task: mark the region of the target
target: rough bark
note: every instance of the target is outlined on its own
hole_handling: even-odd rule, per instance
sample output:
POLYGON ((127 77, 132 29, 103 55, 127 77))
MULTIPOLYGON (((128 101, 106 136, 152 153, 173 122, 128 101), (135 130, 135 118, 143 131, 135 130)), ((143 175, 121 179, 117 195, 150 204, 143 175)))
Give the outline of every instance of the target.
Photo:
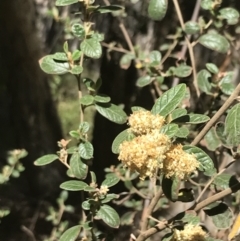
MULTIPOLYGON (((58 190, 60 175, 58 170, 52 166, 45 168, 34 167, 33 161, 40 156, 49 153, 55 153, 57 146, 57 142, 61 137, 61 130, 54 104, 52 100, 47 77, 41 70, 38 64, 38 60, 43 54, 41 51, 41 43, 37 36, 35 21, 35 11, 33 1, 29 0, 22 1, 18 0, 0 0, 0 34, 1 38, 0 51, 0 121, 1 124, 0 129, 1 142, 0 149, 0 157, 2 164, 5 160, 6 152, 11 149, 22 148, 26 149, 29 153, 23 162, 26 168, 19 179, 11 183, 10 188, 5 186, 1 187, 0 192, 0 204, 12 204, 13 210, 2 226, 4 229, 5 223, 11 226, 16 233, 11 232, 7 229, 7 236, 1 237, 0 240, 14 240, 14 234, 19 241, 21 236, 17 236, 18 231, 23 234, 19 229, 22 222, 16 212, 18 211, 24 216, 30 214, 22 213, 30 209, 32 210, 36 207, 39 197, 50 196, 54 190, 58 190), (29 207, 26 209, 22 206, 23 202, 29 207)), ((23 236, 23 240, 27 241, 27 235, 23 236)), ((4 233, 2 228, 0 232, 2 236, 4 233)))

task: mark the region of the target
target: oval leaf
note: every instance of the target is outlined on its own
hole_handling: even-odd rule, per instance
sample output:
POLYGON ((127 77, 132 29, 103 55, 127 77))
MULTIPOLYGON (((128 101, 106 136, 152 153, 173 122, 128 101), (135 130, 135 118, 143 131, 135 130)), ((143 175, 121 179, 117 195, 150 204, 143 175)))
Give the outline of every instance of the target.
POLYGON ((237 104, 233 107, 230 110, 227 115, 225 122, 225 126, 224 135, 226 135, 227 139, 227 143, 233 146, 238 146, 240 142, 240 103, 238 104, 237 104))
POLYGON ((61 188, 65 190, 72 191, 79 191, 83 190, 88 186, 85 182, 79 181, 67 181, 63 183, 60 185, 60 189, 61 188))
POLYGON ((139 87, 143 87, 151 83, 153 79, 154 78, 150 78, 152 77, 148 75, 147 76, 143 76, 137 79, 136 85, 139 87))
POLYGON ((230 25, 234 25, 238 23, 239 19, 239 13, 236 9, 229 7, 228 8, 224 8, 220 9, 219 14, 220 12, 220 14, 219 18, 222 19, 226 19, 227 23, 230 25))
POLYGON ((215 170, 213 162, 211 158, 201 149, 197 147, 188 145, 184 145, 186 146, 183 146, 183 150, 190 154, 194 154, 194 155, 199 162, 200 162, 200 166, 199 169, 200 171, 204 171, 204 174, 207 176, 212 176, 216 174, 216 170, 215 170))
POLYGON ((234 83, 233 85, 234 73, 232 72, 227 72, 225 76, 220 80, 219 85, 223 93, 227 95, 231 95, 235 88, 234 83))
POLYGON ((214 224, 217 228, 222 229, 226 229, 230 227, 232 223, 231 221, 233 218, 233 214, 225 203, 213 203, 206 208, 208 209, 204 209, 204 212, 210 217, 211 217, 214 224))
POLYGON ((90 95, 85 95, 80 99, 80 103, 86 106, 90 105, 94 103, 94 96, 90 95))
POLYGON ((91 159, 93 157, 93 153, 94 149, 91 143, 87 141, 85 142, 83 142, 79 144, 79 153, 81 157, 81 158, 86 159, 91 159))
POLYGON ((189 76, 192 72, 192 67, 185 65, 181 65, 177 67, 174 69, 174 75, 176 75, 178 77, 183 78, 189 76))
POLYGON ((180 84, 176 86, 165 92, 161 97, 157 99, 151 111, 154 115, 159 114, 163 116, 165 116, 172 112, 181 102, 184 98, 186 94, 186 85, 184 84, 180 84))
POLYGON ((77 239, 81 229, 81 225, 77 225, 77 226, 72 227, 64 232, 61 236, 59 240, 60 241, 75 241, 77 239))
POLYGON ((216 134, 215 128, 211 128, 207 133, 204 138, 204 139, 206 142, 206 146, 209 150, 214 151, 220 146, 221 142, 217 135, 216 134))
POLYGON ((150 0, 148 8, 148 13, 149 17, 155 21, 159 21, 163 19, 165 16, 167 10, 168 4, 168 0, 150 0))
POLYGON ((106 175, 106 179, 102 182, 101 186, 106 186, 110 187, 116 185, 120 180, 118 176, 115 175, 117 174, 111 173, 106 175))
POLYGON ((103 116, 109 120, 118 124, 122 124, 126 122, 127 120, 127 116, 125 112, 120 107, 115 105, 111 103, 107 104, 96 104, 95 106, 97 111, 103 116))
POLYGON ((130 66, 133 59, 135 59, 135 56, 132 54, 126 53, 128 54, 125 54, 121 57, 120 62, 120 67, 123 69, 128 69, 130 66))
POLYGON ((208 48, 215 51, 222 53, 227 53, 230 48, 230 45, 227 39, 223 36, 219 34, 215 33, 209 33, 202 35, 199 39, 199 43, 208 48))
POLYGON ((100 42, 95 39, 86 39, 81 43, 80 47, 83 53, 87 56, 91 58, 97 59, 101 57, 102 53, 102 48, 100 42))
POLYGON ((103 220, 107 225, 113 228, 118 228, 120 224, 120 219, 118 213, 111 207, 107 205, 102 205, 97 213, 97 216, 103 220))
POLYGON ((175 136, 181 138, 186 138, 189 134, 189 129, 187 127, 183 126, 178 129, 177 133, 175 133, 175 136))
POLYGON ((70 69, 70 67, 68 63, 66 61, 65 63, 59 62, 54 61, 53 57, 52 55, 48 55, 39 60, 39 62, 40 66, 43 71, 48 74, 57 74, 59 75, 67 73, 70 69))
POLYGON ((77 153, 75 153, 71 156, 70 163, 71 170, 73 174, 76 178, 83 179, 85 179, 86 175, 87 177, 88 170, 88 166, 82 162, 79 154, 77 153))
POLYGON ((56 154, 47 154, 49 155, 45 155, 37 159, 34 163, 34 165, 39 166, 41 166, 46 165, 51 163, 59 158, 56 154))
POLYGON ((105 103, 107 103, 111 101, 111 98, 108 96, 103 94, 99 94, 94 97, 94 98, 96 102, 105 103))
POLYGON ((115 138, 112 144, 112 152, 115 154, 119 154, 119 147, 122 142, 126 140, 128 140, 128 141, 134 138, 134 135, 133 134, 128 132, 128 129, 127 129, 123 131, 118 134, 115 138))
POLYGON ((162 133, 170 137, 171 138, 175 136, 175 135, 178 131, 178 129, 179 129, 177 124, 171 123, 169 124, 167 124, 161 127, 163 128, 160 129, 160 133, 162 133))
POLYGON ((190 120, 189 119, 188 123, 193 124, 205 123, 206 122, 210 120, 210 118, 208 116, 200 114, 189 114, 190 120))
POLYGON ((199 32, 200 31, 200 27, 198 23, 193 21, 189 21, 185 23, 185 32, 188 34, 195 34, 199 32))
POLYGON ((202 70, 200 71, 199 71, 197 75, 197 79, 198 85, 201 90, 202 91, 208 94, 211 94, 211 89, 212 87, 208 79, 212 76, 211 75, 207 70, 202 70))

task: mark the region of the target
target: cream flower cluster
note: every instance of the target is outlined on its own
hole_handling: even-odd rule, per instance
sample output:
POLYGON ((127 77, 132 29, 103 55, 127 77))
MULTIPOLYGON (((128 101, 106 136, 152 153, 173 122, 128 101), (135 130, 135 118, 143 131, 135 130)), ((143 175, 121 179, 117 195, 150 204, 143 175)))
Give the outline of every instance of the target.
POLYGON ((195 226, 191 224, 186 224, 183 230, 179 230, 175 229, 174 232, 173 236, 171 239, 171 241, 205 241, 207 237, 207 236, 206 232, 204 232, 201 226, 195 226))
POLYGON ((160 130, 164 123, 164 117, 157 115, 153 115, 150 111, 140 110, 133 113, 129 118, 128 122, 130 126, 129 131, 136 135, 135 139, 121 143, 119 147, 119 155, 118 159, 127 167, 131 170, 139 172, 141 180, 147 177, 155 177, 159 169, 168 179, 175 176, 184 179, 199 167, 199 163, 193 155, 184 152, 181 145, 173 145, 170 139, 167 135, 160 133, 160 130))

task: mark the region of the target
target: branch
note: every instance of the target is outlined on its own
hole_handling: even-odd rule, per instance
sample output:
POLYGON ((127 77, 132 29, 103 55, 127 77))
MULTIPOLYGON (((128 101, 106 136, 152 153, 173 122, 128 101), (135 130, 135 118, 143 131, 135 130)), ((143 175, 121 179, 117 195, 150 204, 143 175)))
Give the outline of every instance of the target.
POLYGON ((155 195, 152 199, 148 207, 144 213, 144 211, 143 209, 144 214, 143 217, 141 231, 145 231, 147 229, 149 216, 153 213, 153 211, 157 204, 159 200, 162 195, 163 191, 162 193, 162 188, 159 188, 158 192, 155 195))
POLYGON ((223 105, 215 114, 205 126, 195 138, 192 142, 191 145, 197 145, 210 129, 217 121, 225 112, 233 102, 238 96, 240 92, 240 84, 238 84, 234 91, 231 95, 223 105))

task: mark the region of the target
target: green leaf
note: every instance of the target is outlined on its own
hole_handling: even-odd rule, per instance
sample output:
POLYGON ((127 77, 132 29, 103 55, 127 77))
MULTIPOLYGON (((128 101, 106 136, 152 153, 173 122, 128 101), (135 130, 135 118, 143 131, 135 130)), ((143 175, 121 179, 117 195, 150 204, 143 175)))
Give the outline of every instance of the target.
POLYGON ((184 98, 186 93, 186 85, 184 84, 180 84, 176 86, 165 92, 161 97, 157 99, 151 111, 154 115, 159 114, 163 116, 165 116, 172 112, 181 102, 184 98))
POLYGON ((210 118, 208 116, 200 114, 188 114, 190 118, 190 121, 189 119, 188 123, 193 124, 205 123, 206 122, 210 120, 210 118))
POLYGON ((95 104, 96 110, 103 116, 109 120, 118 124, 124 124, 127 120, 127 116, 125 112, 120 107, 115 105, 111 103, 107 104, 95 104))
POLYGON ((90 95, 85 95, 80 99, 80 103, 86 106, 90 105, 94 103, 94 96, 90 95))
POLYGON ((200 27, 198 23, 193 21, 189 21, 185 23, 185 32, 188 34, 195 34, 200 32, 200 27))
POLYGON ((104 40, 104 34, 101 34, 96 32, 92 34, 91 37, 92 38, 100 42, 104 40))
POLYGON ((101 6, 96 9, 97 12, 102 13, 100 14, 107 13, 117 11, 125 9, 121 6, 117 5, 109 5, 107 6, 101 6))
POLYGON ((235 88, 234 84, 233 83, 233 79, 234 73, 232 72, 227 72, 225 76, 220 80, 219 85, 223 93, 227 95, 231 95, 235 88))
POLYGON ((87 142, 81 142, 79 145, 79 153, 81 157, 81 158, 86 159, 91 159, 93 156, 93 152, 94 150, 92 144, 90 142, 86 141, 87 142))
POLYGON ((57 52, 52 55, 49 56, 52 56, 53 59, 61 61, 68 61, 68 58, 66 53, 64 52, 57 52))
POLYGON ((102 94, 96 94, 98 95, 94 96, 94 100, 97 102, 103 103, 107 103, 111 101, 111 98, 109 96, 102 94))
POLYGON ((227 144, 227 139, 225 131, 225 124, 221 122, 218 122, 215 126, 215 131, 217 136, 220 140, 222 144, 223 145, 228 148, 232 148, 232 145, 228 143, 227 144))
POLYGON ((87 175, 88 171, 88 166, 82 162, 80 157, 79 153, 75 153, 71 156, 70 160, 70 164, 71 170, 73 174, 76 178, 83 179, 85 179, 87 175))
POLYGON ((213 184, 215 184, 218 189, 220 189, 224 190, 228 188, 229 188, 230 180, 232 177, 232 175, 228 174, 219 174, 221 175, 217 175, 214 179, 213 184))
POLYGON ((74 191, 81 191, 85 189, 88 185, 85 182, 81 181, 65 181, 67 182, 63 182, 60 186, 60 188, 65 189, 63 190, 74 191))
POLYGON ((132 54, 129 53, 125 54, 121 57, 120 62, 120 67, 123 69, 128 69, 130 66, 133 59, 135 59, 135 56, 132 54))
POLYGON ((102 53, 102 48, 100 42, 95 39, 89 38, 91 39, 86 39, 83 41, 82 42, 80 46, 81 49, 85 55, 91 58, 97 59, 101 57, 102 53))
POLYGON ((121 216, 121 225, 132 225, 133 221, 134 223, 134 218, 136 214, 136 212, 130 211, 125 213, 121 216))
POLYGON ((91 200, 85 200, 87 201, 83 201, 81 206, 83 206, 81 207, 85 210, 90 210, 91 208, 91 200))
POLYGON ((132 107, 131 108, 132 112, 138 111, 141 110, 147 110, 142 107, 138 106, 134 106, 132 107))
POLYGON ((230 45, 227 39, 223 36, 217 33, 209 33, 202 35, 199 39, 199 43, 201 44, 207 48, 212 49, 210 50, 216 51, 222 53, 227 53, 230 48, 230 45))
POLYGON ((63 45, 63 49, 66 54, 69 52, 68 42, 66 40, 63 45))
POLYGON ((95 83, 92 79, 88 78, 84 78, 83 81, 83 82, 89 91, 95 91, 95 83))
POLYGON ((120 198, 119 197, 119 195, 115 194, 107 194, 105 198, 102 200, 101 199, 101 203, 107 203, 113 200, 114 199, 120 198))
POLYGON ((97 211, 97 216, 103 220, 107 225, 113 228, 118 228, 120 224, 120 219, 118 213, 111 207, 105 204, 106 205, 101 206, 98 212, 97 211))
POLYGON ((189 129, 187 127, 183 126, 178 129, 178 130, 175 134, 176 137, 182 138, 186 138, 189 134, 189 129))
POLYGON ((189 223, 187 224, 191 224, 195 226, 200 224, 201 221, 199 216, 197 216, 195 212, 187 211, 184 216, 181 220, 184 222, 189 223))
POLYGON ((82 52, 78 50, 75 50, 72 54, 72 59, 75 61, 79 60, 81 56, 82 52))
POLYGON ((225 121, 225 126, 224 135, 225 135, 227 139, 227 143, 234 146, 238 146, 240 142, 240 103, 233 106, 228 113, 226 118, 225 121))
POLYGON ((228 8, 224 8, 220 9, 219 14, 220 12, 219 18, 222 19, 226 19, 228 24, 230 25, 234 25, 238 23, 239 19, 239 13, 236 9, 229 7, 228 8))
POLYGON ((84 26, 78 23, 76 23, 72 25, 72 31, 74 35, 75 36, 81 39, 83 39, 85 36, 85 31, 84 26))
POLYGON ((83 71, 83 67, 82 67, 78 65, 74 65, 69 72, 72 74, 77 75, 81 74, 83 71))
POLYGON ((119 154, 119 147, 122 142, 126 140, 128 141, 134 138, 134 135, 128 131, 130 129, 127 129, 123 131, 118 134, 115 138, 112 144, 112 152, 115 154, 119 154))
POLYGON ((214 167, 214 164, 211 158, 201 149, 197 147, 188 145, 184 145, 186 146, 183 146, 183 150, 190 154, 193 154, 200 163, 200 167, 198 168, 200 171, 204 171, 204 174, 207 176, 212 176, 216 174, 216 171, 214 167))
POLYGON ((80 137, 80 133, 78 131, 72 130, 74 131, 70 131, 69 134, 70 136, 76 139, 79 139, 80 137))
POLYGON ((192 71, 192 67, 190 66, 185 65, 181 65, 177 67, 176 67, 174 71, 174 75, 176 75, 176 76, 181 78, 188 77, 190 74, 191 76, 192 71))
POLYGON ((218 67, 214 64, 212 63, 208 63, 207 62, 206 67, 208 70, 209 71, 213 74, 217 74, 219 71, 218 67))
POLYGON ((151 19, 155 21, 159 21, 163 19, 165 17, 167 10, 168 4, 168 0, 150 0, 148 8, 148 14, 151 19))
POLYGON ((87 133, 90 127, 89 123, 87 122, 81 122, 79 126, 79 129, 80 133, 85 133, 83 134, 87 133))
POLYGON ((172 111, 170 119, 173 120, 178 118, 187 114, 187 110, 186 109, 178 108, 172 111))
POLYGON ((43 71, 48 74, 57 74, 59 75, 67 73, 70 69, 69 63, 66 62, 64 63, 54 61, 53 57, 52 55, 48 55, 39 60, 39 62, 40 66, 43 71))
POLYGON ((151 76, 147 75, 145 76, 143 76, 137 79, 136 85, 139 87, 143 87, 149 84, 153 81, 153 77, 152 79, 151 76))
POLYGON ((209 150, 214 151, 220 146, 221 142, 217 135, 216 134, 215 128, 212 127, 207 133, 204 138, 205 142, 206 142, 206 146, 209 150))
POLYGON ((91 178, 91 182, 96 183, 97 183, 97 181, 96 174, 92 171, 90 171, 91 178))
POLYGON ((214 5, 214 1, 216 0, 202 0, 201 3, 201 7, 206 10, 212 10, 214 5))
POLYGON ((107 173, 105 180, 102 182, 101 186, 106 186, 111 187, 117 184, 120 180, 118 176, 114 173, 110 173, 108 175, 107 173))
POLYGON ((226 229, 230 227, 232 223, 229 221, 233 219, 233 214, 225 203, 213 203, 204 209, 204 212, 210 217, 211 217, 214 224, 218 229, 226 229))
POLYGON ((208 94, 211 94, 211 89, 212 87, 208 79, 212 76, 211 75, 208 71, 204 69, 204 70, 199 71, 197 75, 197 79, 198 85, 201 91, 202 91, 208 94))
POLYGON ((158 66, 160 63, 162 56, 160 52, 156 50, 152 51, 151 51, 149 55, 150 63, 151 66, 158 66))
POLYGON ((178 125, 173 123, 169 123, 171 124, 167 124, 161 127, 163 128, 160 129, 160 133, 162 133, 170 137, 171 138, 175 136, 175 135, 178 131, 178 125))
POLYGON ((77 226, 72 227, 64 232, 61 236, 59 240, 60 241, 75 241, 78 237, 81 229, 81 225, 77 225, 77 226))
POLYGON ((166 197, 167 198, 171 201, 174 202, 178 200, 178 192, 180 187, 181 181, 181 180, 177 178, 171 179, 165 177, 165 175, 162 179, 162 186, 163 192, 166 197))
POLYGON ((45 155, 37 159, 34 163, 34 165, 39 166, 41 166, 46 165, 51 163, 59 158, 56 154, 47 154, 49 155, 45 155))
POLYGON ((56 0, 56 1, 55 5, 58 6, 65 6, 73 4, 79 2, 79 0, 56 0))

